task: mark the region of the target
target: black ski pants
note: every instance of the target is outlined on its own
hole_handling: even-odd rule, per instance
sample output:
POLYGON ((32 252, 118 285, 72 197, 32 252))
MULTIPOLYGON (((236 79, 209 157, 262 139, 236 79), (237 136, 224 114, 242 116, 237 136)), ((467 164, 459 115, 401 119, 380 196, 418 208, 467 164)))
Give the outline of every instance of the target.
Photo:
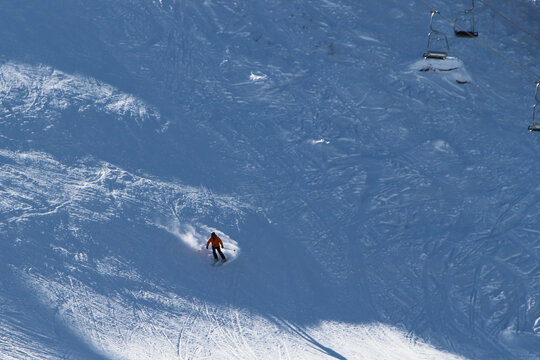
POLYGON ((220 247, 216 247, 212 246, 213 255, 215 260, 217 261, 218 259, 218 255, 217 257, 216 251, 218 252, 221 257, 222 260, 226 260, 226 259, 220 247))

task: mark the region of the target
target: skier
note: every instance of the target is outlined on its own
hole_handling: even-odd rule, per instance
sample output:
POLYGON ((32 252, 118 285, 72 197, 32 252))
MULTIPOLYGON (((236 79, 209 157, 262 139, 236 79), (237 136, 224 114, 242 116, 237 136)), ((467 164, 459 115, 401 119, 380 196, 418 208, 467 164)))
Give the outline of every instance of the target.
POLYGON ((216 253, 216 249, 220 255, 222 259, 223 262, 227 261, 221 249, 223 248, 223 243, 221 239, 215 234, 216 233, 212 231, 211 236, 207 242, 206 247, 207 250, 208 248, 210 243, 212 244, 212 248, 213 254, 215 261, 218 261, 218 257, 216 253))

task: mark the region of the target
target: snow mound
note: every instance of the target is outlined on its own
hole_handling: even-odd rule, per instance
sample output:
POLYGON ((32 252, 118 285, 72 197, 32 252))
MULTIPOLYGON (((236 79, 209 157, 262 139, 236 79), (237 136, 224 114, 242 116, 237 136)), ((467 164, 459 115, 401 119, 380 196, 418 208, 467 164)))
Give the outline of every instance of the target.
POLYGON ((5 121, 20 116, 42 122, 42 129, 46 129, 54 124, 61 112, 71 109, 79 113, 100 112, 110 115, 117 119, 131 119, 139 126, 150 120, 160 123, 159 128, 160 132, 166 129, 166 123, 161 123, 159 111, 133 95, 122 92, 114 87, 87 76, 69 74, 46 65, 34 65, 9 62, 0 65, 0 116, 5 121))
POLYGON ((23 223, 34 218, 63 213, 75 222, 106 222, 126 216, 133 222, 142 222, 155 227, 153 219, 194 220, 203 218, 209 214, 220 212, 233 217, 242 216, 244 205, 229 196, 219 197, 204 188, 197 188, 172 182, 163 182, 133 174, 109 163, 88 158, 84 159, 73 165, 63 164, 50 155, 39 152, 18 152, 0 149, 0 157, 4 160, 1 166, 0 182, 10 185, 0 190, 3 195, 0 199, 6 221, 0 225, 0 230, 10 223, 23 223))
POLYGON ((446 77, 457 83, 462 84, 470 83, 473 80, 465 69, 463 62, 459 59, 454 57, 448 57, 445 59, 432 59, 424 58, 417 61, 408 67, 413 71, 444 73, 445 78, 446 77))

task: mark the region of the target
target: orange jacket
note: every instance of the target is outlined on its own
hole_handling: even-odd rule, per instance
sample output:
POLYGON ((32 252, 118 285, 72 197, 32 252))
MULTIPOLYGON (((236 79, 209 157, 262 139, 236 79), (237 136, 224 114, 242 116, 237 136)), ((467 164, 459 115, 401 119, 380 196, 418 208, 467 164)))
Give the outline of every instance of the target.
POLYGON ((206 246, 208 249, 209 244, 211 243, 213 247, 218 247, 221 245, 222 249, 223 247, 223 243, 221 239, 216 235, 214 236, 216 237, 210 237, 208 241, 207 242, 206 246))

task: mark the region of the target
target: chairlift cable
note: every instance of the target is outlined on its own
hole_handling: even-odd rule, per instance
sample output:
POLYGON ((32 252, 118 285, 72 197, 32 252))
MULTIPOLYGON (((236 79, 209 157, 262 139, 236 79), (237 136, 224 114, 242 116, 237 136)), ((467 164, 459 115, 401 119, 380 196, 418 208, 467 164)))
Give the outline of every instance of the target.
MULTIPOLYGON (((533 79, 535 83, 539 81, 540 77, 532 73, 506 56, 502 54, 498 51, 488 44, 482 41, 477 37, 473 38, 475 40, 488 49, 519 70, 524 74, 528 76, 533 79)), ((453 25, 454 23, 453 21, 439 12, 439 15, 450 24, 453 25)), ((424 0, 420 0, 422 3, 433 11, 436 10, 424 0)), ((456 26, 465 31, 467 30, 459 25, 456 26)))
MULTIPOLYGON (((507 4, 518 10, 520 10, 520 13, 522 9, 519 8, 509 0, 504 0, 507 4)), ((540 23, 540 19, 538 19, 531 17, 530 19, 539 23, 540 23)), ((522 13, 523 15, 523 12, 522 13)))
POLYGON ((489 8, 495 13, 509 22, 515 27, 519 29, 537 41, 540 42, 540 38, 539 38, 522 27, 516 23, 511 19, 490 5, 484 1, 482 0, 477 0, 480 2, 484 5, 489 8))

